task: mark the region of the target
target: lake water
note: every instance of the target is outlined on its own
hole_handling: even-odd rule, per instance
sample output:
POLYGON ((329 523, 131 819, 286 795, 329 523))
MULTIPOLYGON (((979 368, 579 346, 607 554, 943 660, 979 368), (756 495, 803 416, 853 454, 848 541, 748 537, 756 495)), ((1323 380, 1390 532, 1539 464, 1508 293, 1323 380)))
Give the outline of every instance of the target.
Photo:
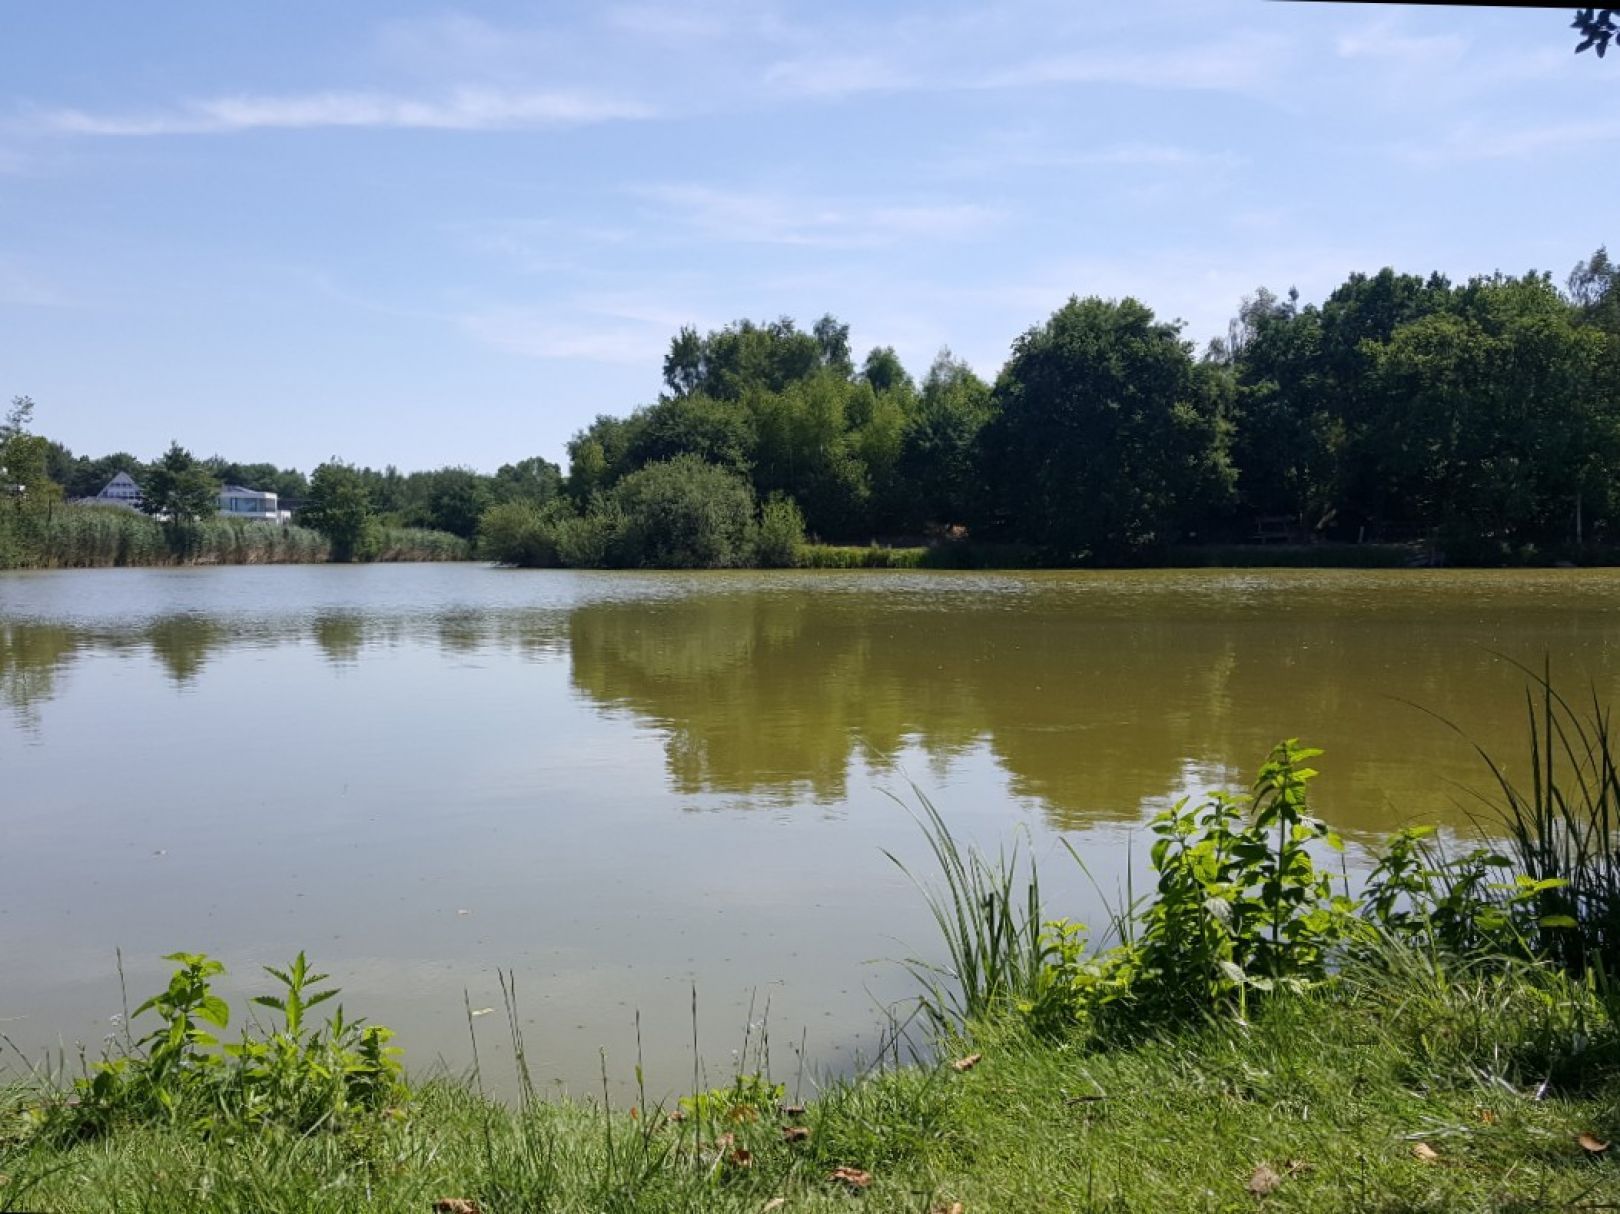
MULTIPOLYGON (((1055 909, 1099 923, 1101 900, 1058 846, 1066 835, 1107 890, 1143 855, 1142 821, 1181 794, 1244 784, 1273 742, 1291 735, 1324 748, 1316 807, 1355 841, 1419 820, 1464 827, 1485 773, 1467 745, 1423 708, 1519 763, 1524 679, 1505 659, 1552 664, 1565 687, 1611 694, 1620 678, 1620 575, 1602 571, 596 574, 425 565, 81 571, 0 575, 0 1029, 26 1053, 105 1036, 120 1005, 114 951, 121 947, 135 1000, 162 984, 166 951, 207 950, 231 966, 231 995, 267 990, 256 968, 304 949, 344 987, 347 1008, 394 1026, 413 1066, 469 1063, 466 1008, 500 1007, 497 969, 514 971, 535 1076, 584 1091, 598 1085, 600 1047, 618 1083, 636 1062, 636 1012, 651 1085, 662 1094, 690 1086, 693 986, 704 1066, 719 1080, 750 1021, 768 1021, 775 1071, 793 1081, 801 1041, 812 1072, 847 1068, 878 1041, 879 1009, 912 989, 894 959, 937 951, 921 899, 884 849, 925 870, 924 845, 907 808, 926 794, 963 835, 992 846, 1023 837, 1043 859, 1055 909)), ((476 1021, 486 1068, 500 1087, 505 1025, 500 1014, 476 1021)))

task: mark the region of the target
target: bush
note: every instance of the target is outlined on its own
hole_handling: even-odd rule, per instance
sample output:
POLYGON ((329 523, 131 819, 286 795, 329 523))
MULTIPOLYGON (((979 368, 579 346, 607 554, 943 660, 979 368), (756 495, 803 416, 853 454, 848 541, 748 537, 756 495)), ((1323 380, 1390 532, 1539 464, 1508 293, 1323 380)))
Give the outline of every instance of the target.
POLYGON ((623 525, 616 538, 616 563, 630 567, 683 569, 736 567, 747 564, 751 556, 754 509, 754 493, 746 481, 734 473, 689 454, 650 464, 624 478, 611 492, 611 501, 622 515, 623 525))
POLYGON ((584 516, 564 515, 559 523, 556 540, 559 560, 564 566, 578 568, 601 568, 619 564, 620 540, 624 527, 623 514, 612 501, 598 503, 584 516))
POLYGON ((498 564, 522 567, 556 567, 560 562, 558 543, 560 528, 571 513, 565 503, 555 502, 543 506, 521 499, 492 506, 484 512, 479 521, 477 542, 479 555, 498 564))
POLYGON ((754 543, 754 561, 759 567, 772 568, 790 567, 797 564, 805 544, 805 527, 803 515, 794 501, 784 496, 775 495, 763 505, 754 543))

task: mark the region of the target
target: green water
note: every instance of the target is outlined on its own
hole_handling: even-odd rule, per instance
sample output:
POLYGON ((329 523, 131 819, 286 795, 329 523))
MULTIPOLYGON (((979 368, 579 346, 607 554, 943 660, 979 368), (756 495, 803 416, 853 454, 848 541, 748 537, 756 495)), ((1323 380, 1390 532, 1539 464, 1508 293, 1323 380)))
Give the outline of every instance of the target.
POLYGON ((1245 781, 1272 741, 1292 735, 1324 748, 1318 809, 1355 840, 1419 819, 1465 828, 1487 783, 1467 744, 1430 713, 1517 761, 1524 680, 1505 658, 1552 666, 1571 688, 1612 694, 1620 677, 1620 576, 1606 572, 1266 571, 1090 574, 807 573, 668 575, 520 573, 463 565, 88 571, 0 576, 0 808, 7 880, 0 884, 0 1027, 28 1050, 102 1037, 119 1004, 113 949, 121 947, 137 994, 161 979, 161 952, 203 948, 229 961, 240 990, 255 990, 254 967, 306 948, 345 984, 349 1007, 398 1027, 413 1062, 468 1060, 463 991, 477 1008, 497 1004, 496 967, 516 971, 538 1072, 581 1088, 593 1082, 598 1045, 628 1074, 638 1009, 648 1070, 671 1089, 691 1074, 691 987, 699 988, 701 1053, 716 1074, 767 1003, 781 1070, 802 1038, 812 1066, 842 1067, 874 1043, 875 1007, 909 989, 891 959, 934 948, 916 893, 882 851, 920 862, 923 849, 904 805, 927 794, 966 836, 997 844, 1023 830, 1047 863, 1058 908, 1097 921, 1100 901, 1056 849, 1065 833, 1106 886, 1124 882, 1133 827, 1178 795, 1245 781))

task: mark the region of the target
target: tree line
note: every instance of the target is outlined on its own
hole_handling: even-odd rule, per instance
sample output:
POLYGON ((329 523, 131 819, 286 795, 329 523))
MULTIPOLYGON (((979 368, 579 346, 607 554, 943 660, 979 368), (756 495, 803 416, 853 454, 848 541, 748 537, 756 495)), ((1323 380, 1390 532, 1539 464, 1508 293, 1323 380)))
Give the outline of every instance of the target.
POLYGON ((162 485, 166 461, 182 458, 206 477, 275 490, 330 539, 339 559, 364 558, 377 526, 421 526, 480 540, 485 556, 510 564, 670 567, 796 564, 806 542, 972 544, 1057 564, 1154 562, 1180 546, 1281 538, 1299 543, 1424 540, 1464 563, 1593 558, 1620 542, 1620 269, 1601 248, 1557 285, 1549 273, 1491 274, 1455 284, 1440 274, 1353 273, 1319 305, 1263 289, 1243 300, 1225 335, 1201 351, 1138 299, 1073 298, 1018 338, 993 383, 944 350, 918 380, 889 346, 855 359, 846 325, 827 315, 805 330, 790 319, 681 330, 670 342, 658 399, 623 416, 601 415, 569 441, 567 472, 540 457, 502 466, 492 477, 463 467, 408 473, 328 461, 309 475, 271 465, 192 459, 178 447, 148 466, 123 453, 90 460, 47 442, 30 457, 68 497, 91 495, 117 470, 162 485))
POLYGON ((1298 543, 1429 540, 1455 560, 1488 564, 1584 553, 1615 542, 1620 506, 1620 270, 1600 248, 1558 287, 1547 273, 1478 276, 1458 285, 1438 274, 1354 273, 1318 306, 1263 289, 1243 301, 1226 334, 1200 352, 1141 301, 1075 297, 1019 338, 993 384, 944 351, 918 383, 888 346, 853 359, 846 327, 828 315, 805 331, 788 319, 677 334, 664 361, 664 393, 627 416, 601 416, 571 440, 563 497, 548 507, 517 505, 486 517, 491 554, 518 564, 762 564, 756 529, 773 522, 778 557, 798 518, 812 538, 859 543, 967 535, 982 543, 1021 545, 1052 564, 1152 562, 1179 545, 1284 538, 1298 543))

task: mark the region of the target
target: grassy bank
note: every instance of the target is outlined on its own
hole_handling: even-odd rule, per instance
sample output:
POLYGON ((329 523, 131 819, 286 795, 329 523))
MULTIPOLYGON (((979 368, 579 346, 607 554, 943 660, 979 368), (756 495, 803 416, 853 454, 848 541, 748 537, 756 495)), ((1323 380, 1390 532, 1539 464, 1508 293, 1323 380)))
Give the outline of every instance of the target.
POLYGON ((1156 1036, 1125 1048, 1064 1048, 1012 1021, 978 1024, 963 1056, 982 1059, 964 1072, 947 1063, 903 1068, 822 1088, 797 1116, 775 1104, 720 1106, 714 1123, 575 1099, 511 1108, 482 1100, 470 1082, 428 1082, 408 1105, 329 1131, 202 1136, 186 1125, 146 1124, 77 1144, 12 1141, 0 1151, 0 1208, 60 1211, 429 1211, 441 1197, 467 1198, 484 1211, 739 1211, 785 1210, 964 1211, 1278 1210, 1327 1211, 1595 1209, 1620 1198, 1620 1166, 1586 1147, 1620 1133, 1620 1084, 1595 1065, 1583 1081, 1577 1035, 1550 1031, 1555 1006, 1573 996, 1545 975, 1488 976, 1423 967, 1421 980, 1372 975, 1274 1003, 1248 1024, 1223 1021, 1156 1036), (871 1177, 864 1188, 833 1177, 842 1168, 871 1177))
MULTIPOLYGON (((176 544, 160 523, 148 516, 119 508, 59 505, 41 517, 28 520, 24 533, 0 538, 0 568, 78 568, 188 564, 265 564, 326 562, 332 553, 327 538, 308 528, 210 518, 190 529, 181 544, 176 544)), ((467 559, 468 543, 448 533, 406 528, 386 528, 381 531, 380 561, 427 561, 467 559)))

